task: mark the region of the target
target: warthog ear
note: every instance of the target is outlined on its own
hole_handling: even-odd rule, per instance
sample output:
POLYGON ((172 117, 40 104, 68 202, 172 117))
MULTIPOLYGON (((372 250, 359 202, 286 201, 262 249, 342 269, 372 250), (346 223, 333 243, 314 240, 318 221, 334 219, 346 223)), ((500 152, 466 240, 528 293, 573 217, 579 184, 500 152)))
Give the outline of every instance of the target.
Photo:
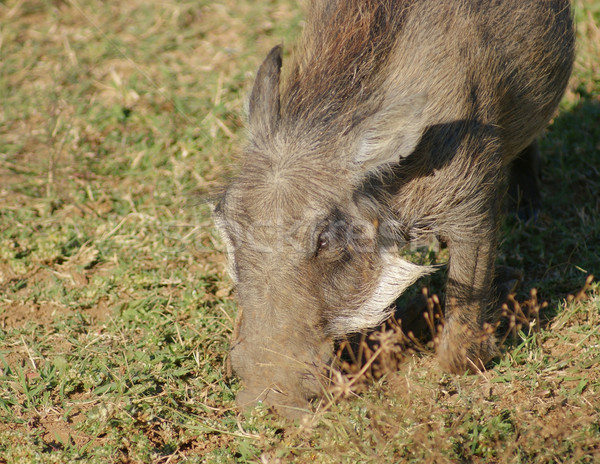
POLYGON ((395 164, 412 153, 419 142, 426 127, 424 111, 427 103, 427 96, 421 93, 403 99, 383 108, 365 121, 356 156, 354 162, 360 166, 362 172, 370 171, 389 164, 395 164))
POLYGON ((251 94, 249 104, 249 124, 252 131, 256 134, 265 134, 274 132, 277 126, 280 115, 280 96, 279 89, 280 71, 282 64, 282 47, 278 45, 271 50, 261 65, 258 71, 251 94))

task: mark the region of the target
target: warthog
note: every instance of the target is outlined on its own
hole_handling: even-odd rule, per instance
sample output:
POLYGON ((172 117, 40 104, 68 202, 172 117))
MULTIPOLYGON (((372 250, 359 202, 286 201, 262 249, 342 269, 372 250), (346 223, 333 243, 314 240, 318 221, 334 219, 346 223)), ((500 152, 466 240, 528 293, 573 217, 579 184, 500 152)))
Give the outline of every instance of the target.
POLYGON ((445 323, 437 354, 442 367, 455 374, 480 367, 492 358, 497 346, 486 325, 497 320, 493 280, 499 212, 512 167, 534 158, 536 138, 555 112, 570 74, 574 53, 574 29, 568 0, 313 0, 303 36, 282 74, 282 47, 274 47, 259 68, 249 101, 249 139, 238 174, 214 206, 214 219, 227 247, 230 273, 238 289, 240 315, 230 354, 231 365, 244 384, 236 400, 241 407, 261 401, 290 416, 321 391, 320 369, 331 361, 335 339, 376 326, 389 317, 396 298, 420 277, 435 270, 403 260, 397 252, 406 243, 432 234, 447 244, 450 256, 445 301, 445 323))

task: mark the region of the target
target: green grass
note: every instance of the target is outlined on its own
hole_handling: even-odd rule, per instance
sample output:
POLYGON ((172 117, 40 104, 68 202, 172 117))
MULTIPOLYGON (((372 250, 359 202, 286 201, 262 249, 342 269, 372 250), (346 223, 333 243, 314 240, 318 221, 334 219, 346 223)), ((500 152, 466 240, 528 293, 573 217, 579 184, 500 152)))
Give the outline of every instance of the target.
POLYGON ((535 225, 506 219, 499 263, 522 269, 525 279, 516 299, 523 302, 535 286, 541 300, 548 302, 535 326, 513 327, 500 356, 482 374, 458 377, 440 373, 429 350, 410 350, 394 372, 368 372, 348 387, 355 393, 317 405, 313 419, 292 428, 260 408, 239 416, 233 405, 239 382, 226 376, 226 355, 237 309, 220 242, 213 229, 206 201, 231 174, 233 162, 244 142, 243 108, 257 65, 271 46, 283 42, 288 49, 302 26, 302 12, 290 0, 198 2, 9 0, 0 4, 0 463, 347 462, 508 462, 513 463, 598 462, 600 454, 600 286, 594 282, 576 298, 588 275, 600 273, 600 0, 577 0, 578 56, 572 79, 558 115, 540 143, 544 153, 544 211, 535 225))

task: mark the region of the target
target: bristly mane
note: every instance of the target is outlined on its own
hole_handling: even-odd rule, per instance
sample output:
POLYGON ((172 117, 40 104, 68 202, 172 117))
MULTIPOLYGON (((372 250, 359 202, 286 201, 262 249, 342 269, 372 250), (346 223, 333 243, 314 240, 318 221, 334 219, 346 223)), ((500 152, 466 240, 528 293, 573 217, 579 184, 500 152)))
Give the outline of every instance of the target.
POLYGON ((296 128, 303 132, 318 128, 322 131, 325 127, 343 133, 364 117, 375 110, 378 89, 384 76, 382 72, 388 60, 407 13, 415 0, 311 0, 306 28, 282 88, 281 114, 284 124, 306 124, 308 127, 296 128))

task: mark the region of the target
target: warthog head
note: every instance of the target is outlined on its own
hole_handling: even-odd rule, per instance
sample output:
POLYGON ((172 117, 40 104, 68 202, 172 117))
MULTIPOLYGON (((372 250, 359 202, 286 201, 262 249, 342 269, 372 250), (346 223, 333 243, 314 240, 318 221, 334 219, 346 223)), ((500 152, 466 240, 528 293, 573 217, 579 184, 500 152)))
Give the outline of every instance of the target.
POLYGON ((381 198, 375 199, 369 186, 379 175, 381 168, 411 153, 419 141, 424 125, 422 114, 427 99, 422 95, 402 98, 384 106, 374 103, 368 114, 345 127, 330 121, 320 127, 297 126, 290 111, 283 114, 279 91, 280 47, 275 47, 260 67, 250 99, 249 114, 250 142, 245 152, 241 170, 214 209, 215 222, 227 246, 230 274, 237 286, 241 314, 239 331, 231 349, 232 366, 244 383, 245 388, 237 398, 241 405, 263 401, 278 407, 301 407, 307 399, 320 391, 319 372, 329 361, 332 354, 332 340, 342 335, 378 325, 390 315, 389 307, 404 290, 432 268, 413 264, 400 258, 397 253, 397 244, 403 240, 401 227, 381 208, 381 198))

